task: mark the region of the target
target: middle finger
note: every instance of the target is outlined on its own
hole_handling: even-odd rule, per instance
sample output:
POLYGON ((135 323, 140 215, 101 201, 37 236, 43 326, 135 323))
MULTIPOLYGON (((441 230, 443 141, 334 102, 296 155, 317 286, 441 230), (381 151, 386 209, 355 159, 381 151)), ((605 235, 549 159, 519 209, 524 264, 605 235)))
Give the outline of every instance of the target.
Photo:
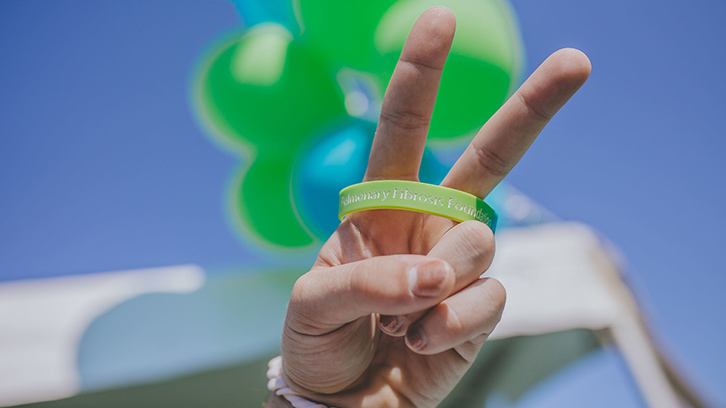
POLYGON ((499 183, 516 164, 552 117, 586 81, 590 73, 590 62, 583 52, 573 49, 562 49, 547 58, 517 91, 492 117, 483 127, 453 167, 442 183, 442 185, 464 191, 483 198, 499 183))

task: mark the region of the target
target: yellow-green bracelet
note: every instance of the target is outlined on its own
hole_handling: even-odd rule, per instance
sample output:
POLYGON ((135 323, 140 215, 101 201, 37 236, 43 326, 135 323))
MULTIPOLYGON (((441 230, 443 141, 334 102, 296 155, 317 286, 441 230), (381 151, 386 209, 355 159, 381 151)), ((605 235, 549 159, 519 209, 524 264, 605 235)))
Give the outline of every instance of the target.
POLYGON ((346 215, 359 211, 373 209, 397 209, 415 211, 445 217, 457 221, 475 220, 486 223, 494 232, 498 216, 495 211, 481 199, 471 194, 446 187, 411 181, 395 180, 377 180, 351 185, 340 191, 339 218, 343 219, 346 215))

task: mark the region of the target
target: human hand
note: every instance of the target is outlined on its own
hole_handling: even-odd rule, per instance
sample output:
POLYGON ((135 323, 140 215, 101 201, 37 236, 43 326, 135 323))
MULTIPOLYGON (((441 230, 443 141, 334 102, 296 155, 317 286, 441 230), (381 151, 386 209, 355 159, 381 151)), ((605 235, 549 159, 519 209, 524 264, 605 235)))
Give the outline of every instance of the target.
MULTIPOLYGON (((409 211, 380 209, 349 214, 321 250, 313 268, 296 282, 291 296, 283 334, 282 353, 285 380, 291 389, 311 400, 338 407, 434 407, 444 399, 468 369, 482 345, 499 320, 506 300, 503 286, 493 278, 479 277, 488 269, 494 254, 494 236, 486 225, 476 221, 456 222, 446 218, 409 211)), ((425 11, 413 27, 387 90, 366 173, 365 181, 391 179, 416 181, 441 73, 454 35, 455 19, 450 10, 438 7, 425 11)), ((484 198, 511 170, 549 120, 588 78, 591 63, 581 52, 565 48, 549 57, 479 132, 441 184, 484 198)))

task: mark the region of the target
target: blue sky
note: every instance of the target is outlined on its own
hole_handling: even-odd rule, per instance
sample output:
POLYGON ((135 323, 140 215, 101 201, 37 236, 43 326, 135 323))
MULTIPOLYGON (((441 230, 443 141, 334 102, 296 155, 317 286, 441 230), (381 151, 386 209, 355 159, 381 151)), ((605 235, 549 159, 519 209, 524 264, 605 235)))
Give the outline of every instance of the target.
POLYGON ((725 355, 721 348, 726 336, 723 262, 720 255, 726 239, 726 218, 722 209, 726 191, 726 166, 720 156, 726 146, 726 125, 723 120, 726 56, 724 51, 726 4, 718 1, 573 2, 569 1, 534 2, 522 0, 512 1, 520 19, 528 60, 528 73, 554 49, 573 46, 587 52, 594 66, 590 80, 545 130, 508 180, 564 219, 583 221, 595 227, 622 249, 628 263, 630 277, 667 349, 672 350, 684 369, 724 401, 726 386, 725 355))
MULTIPOLYGON (((244 259, 253 264, 264 260, 233 237, 222 216, 223 192, 237 159, 220 151, 201 134, 190 113, 188 84, 195 61, 211 42, 240 23, 232 3, 220 1, 90 2, 6 1, 0 4, 0 223, 0 280, 6 280, 189 263, 219 267, 244 259)), ((720 158, 726 147, 726 123, 723 119, 726 58, 726 3, 714 0, 692 1, 592 2, 511 0, 520 21, 527 57, 527 74, 558 47, 577 47, 589 54, 594 68, 590 80, 545 130, 507 180, 564 219, 581 221, 598 229, 621 249, 628 262, 628 274, 665 346, 705 392, 726 401, 726 354, 720 348, 726 341, 723 246, 726 241, 726 217, 723 212, 725 161, 720 158)), ((616 354, 604 351, 577 364, 537 390, 520 406, 639 406, 616 354)))

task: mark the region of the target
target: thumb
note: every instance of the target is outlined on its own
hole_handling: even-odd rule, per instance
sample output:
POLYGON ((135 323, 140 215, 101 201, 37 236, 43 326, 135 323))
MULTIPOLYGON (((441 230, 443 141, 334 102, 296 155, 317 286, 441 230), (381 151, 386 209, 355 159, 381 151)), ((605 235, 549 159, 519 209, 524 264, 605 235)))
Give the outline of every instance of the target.
POLYGON ((324 334, 360 317, 374 313, 393 315, 407 314, 427 309, 437 304, 448 296, 453 289, 455 281, 455 275, 452 267, 446 261, 421 255, 391 255, 375 257, 334 267, 315 268, 298 279, 293 289, 288 310, 288 324, 294 324, 290 318, 302 324, 297 328, 312 332, 306 334, 315 335, 324 334))

